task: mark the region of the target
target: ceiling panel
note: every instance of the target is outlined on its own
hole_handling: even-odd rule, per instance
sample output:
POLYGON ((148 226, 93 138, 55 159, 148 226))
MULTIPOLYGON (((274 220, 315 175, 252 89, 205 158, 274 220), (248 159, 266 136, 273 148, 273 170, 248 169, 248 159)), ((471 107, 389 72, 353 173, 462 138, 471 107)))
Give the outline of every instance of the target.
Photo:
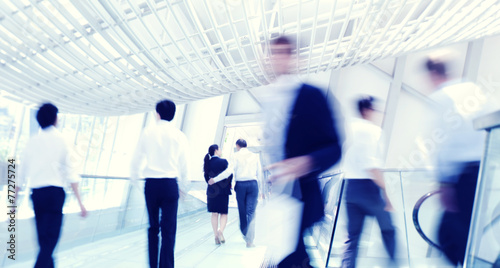
POLYGON ((295 71, 302 74, 315 73, 392 57, 427 48, 471 40, 500 33, 500 1, 444 0, 405 1, 381 0, 120 0, 0 0, 0 93, 23 100, 29 105, 51 100, 64 111, 74 113, 112 115, 142 112, 150 109, 155 102, 162 98, 170 98, 179 104, 265 85, 274 79, 274 75, 269 65, 269 41, 284 33, 297 39, 297 61, 295 71))

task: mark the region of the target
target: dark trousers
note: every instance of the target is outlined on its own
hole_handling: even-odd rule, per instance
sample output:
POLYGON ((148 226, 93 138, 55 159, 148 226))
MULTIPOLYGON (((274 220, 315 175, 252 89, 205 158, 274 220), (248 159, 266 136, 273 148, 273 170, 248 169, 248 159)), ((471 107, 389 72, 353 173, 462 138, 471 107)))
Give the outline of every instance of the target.
POLYGON ((61 229, 63 216, 62 210, 65 198, 65 193, 62 187, 49 186, 41 188, 33 189, 31 197, 33 202, 38 242, 40 250, 35 264, 35 268, 54 267, 54 261, 52 255, 59 239, 61 229))
POLYGON ((384 244, 387 251, 391 259, 394 259, 395 253, 395 230, 389 212, 385 211, 385 202, 382 198, 380 188, 370 179, 353 179, 347 180, 345 196, 348 220, 348 240, 346 241, 347 247, 344 253, 342 264, 343 268, 350 267, 355 267, 358 248, 364 222, 366 216, 375 216, 380 227, 384 244))
POLYGON ((151 179, 147 178, 145 185, 145 198, 149 219, 148 240, 149 262, 151 268, 163 267, 174 268, 174 249, 176 232, 177 216, 179 193, 178 187, 176 179, 151 179), (161 229, 161 242, 159 266, 158 267, 159 239, 160 227, 161 229))
POLYGON ((321 193, 317 179, 313 176, 306 178, 301 178, 300 180, 296 180, 293 184, 294 188, 292 196, 303 202, 303 209, 300 226, 300 230, 299 232, 297 246, 294 252, 289 255, 278 264, 278 268, 306 268, 313 267, 309 264, 310 259, 307 253, 305 244, 304 243, 304 236, 307 230, 308 230, 324 216, 324 205, 321 197, 321 193))
POLYGON ((471 217, 478 177, 480 162, 471 162, 469 163, 464 163, 462 172, 459 176, 457 183, 453 186, 455 190, 457 199, 458 212, 452 212, 446 211, 443 215, 438 231, 438 240, 443 251, 449 260, 455 265, 464 261, 467 241, 469 232, 471 217))
POLYGON ((278 264, 278 268, 311 268, 313 267, 309 264, 310 260, 310 259, 307 253, 303 238, 306 228, 305 230, 302 226, 299 234, 299 238, 296 249, 293 253, 289 255, 278 264))
POLYGON ((249 181, 237 181, 235 187, 236 196, 238 207, 239 216, 240 224, 240 229, 245 238, 246 242, 253 242, 255 235, 255 226, 252 221, 253 221, 257 204, 259 188, 258 190, 258 184, 256 180, 251 180, 249 181))

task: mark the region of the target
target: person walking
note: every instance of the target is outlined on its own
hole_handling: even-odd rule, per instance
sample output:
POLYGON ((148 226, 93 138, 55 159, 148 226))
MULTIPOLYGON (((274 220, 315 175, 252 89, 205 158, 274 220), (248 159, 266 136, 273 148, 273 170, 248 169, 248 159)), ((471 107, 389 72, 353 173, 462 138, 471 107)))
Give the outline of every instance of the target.
POLYGON ((228 176, 215 178, 230 166, 226 159, 221 158, 221 151, 217 145, 213 143, 209 148, 207 153, 204 158, 204 164, 203 168, 204 172, 204 176, 207 183, 207 210, 211 213, 211 222, 215 239, 215 244, 219 245, 226 242, 223 234, 226 226, 228 217, 229 195, 231 195, 231 186, 233 175, 229 174, 228 176))
MULTIPOLYGON (((58 108, 50 103, 44 103, 37 111, 36 118, 41 128, 40 132, 29 140, 23 153, 20 169, 20 177, 18 185, 25 185, 32 190, 31 197, 34 211, 39 251, 34 268, 55 267, 52 255, 59 239, 63 220, 63 207, 66 195, 64 188, 69 182, 82 212, 80 217, 86 217, 87 211, 82 202, 78 187, 80 178, 71 157, 71 152, 70 148, 57 128, 58 108)), ((16 189, 16 198, 18 193, 23 188, 19 186, 16 189)))
POLYGON ((347 137, 345 154, 343 158, 344 166, 344 177, 346 181, 345 197, 348 220, 348 239, 346 242, 347 246, 343 255, 342 268, 352 268, 356 267, 356 260, 359 244, 364 222, 366 216, 374 216, 377 220, 381 231, 384 244, 387 252, 391 260, 394 260, 395 254, 395 229, 393 225, 389 211, 392 211, 392 205, 386 193, 384 178, 381 170, 383 163, 380 143, 382 130, 372 122, 374 118, 375 111, 373 105, 374 97, 370 97, 362 98, 357 101, 357 107, 361 118, 355 118, 349 125, 349 131, 347 137))
POLYGON ((148 236, 148 242, 149 264, 151 268, 174 268, 174 250, 176 234, 178 205, 179 197, 186 196, 190 177, 189 160, 189 145, 185 134, 175 127, 171 121, 174 117, 176 109, 174 102, 167 100, 162 100, 156 104, 157 122, 153 126, 144 130, 140 137, 131 162, 131 180, 135 185, 140 176, 140 166, 144 159, 146 163, 142 171, 142 178, 145 178, 145 198, 149 221, 148 236), (159 235, 161 229, 161 246, 160 244, 159 235))
POLYGON ((433 127, 434 131, 442 133, 441 138, 437 146, 437 157, 436 162, 440 187, 440 196, 442 205, 445 210, 438 228, 438 241, 445 255, 453 265, 463 264, 469 232, 471 218, 480 166, 480 161, 484 151, 485 132, 474 129, 472 121, 476 118, 497 109, 489 97, 487 98, 484 91, 472 82, 453 79, 450 73, 449 66, 451 61, 446 52, 438 56, 434 55, 429 56, 425 63, 429 78, 436 90, 429 97, 435 104, 435 121, 433 127))
POLYGON ((269 180, 274 184, 287 184, 283 192, 303 203, 303 212, 300 218, 298 240, 294 251, 279 262, 278 267, 311 267, 303 239, 304 233, 324 216, 324 206, 318 180, 318 175, 336 163, 341 158, 341 143, 337 129, 337 117, 333 110, 337 107, 331 105, 321 90, 313 86, 303 83, 295 76, 290 74, 292 66, 295 62, 294 55, 294 43, 289 38, 282 36, 271 41, 271 63, 273 71, 277 78, 273 84, 265 88, 266 92, 262 95, 265 120, 264 138, 266 142, 266 152, 268 161, 273 163, 266 168, 273 173, 269 180))
MULTIPOLYGON (((240 226, 240 230, 244 237, 247 247, 254 247, 255 229, 254 218, 258 199, 259 189, 259 183, 261 183, 262 177, 262 168, 259 155, 248 150, 246 140, 242 139, 238 139, 235 146, 237 151, 232 158, 232 165, 227 169, 230 172, 234 171, 235 189, 239 215, 240 226)), ((226 170, 213 179, 218 180, 220 175, 221 177, 227 176, 226 170)))

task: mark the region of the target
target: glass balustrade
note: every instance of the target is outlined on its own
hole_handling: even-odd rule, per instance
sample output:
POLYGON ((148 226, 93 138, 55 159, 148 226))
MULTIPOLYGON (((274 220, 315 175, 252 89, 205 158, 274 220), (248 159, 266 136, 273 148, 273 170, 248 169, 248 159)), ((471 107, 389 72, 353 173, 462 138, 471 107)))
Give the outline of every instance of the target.
MULTIPOLYGON (((442 211, 436 191, 439 186, 432 171, 426 170, 385 170, 384 174, 388 195, 395 209, 391 214, 396 230, 396 237, 397 249, 396 256, 398 264, 402 267, 454 267, 447 262, 443 254, 431 242, 437 245, 436 234, 442 211)), ((321 179, 323 187, 323 196, 325 204, 325 220, 316 226, 307 240, 309 249, 316 254, 319 259, 315 264, 319 267, 340 267, 342 256, 347 238, 347 216, 343 198, 341 194, 343 189, 342 173, 338 173, 321 179)), ((361 240, 359 246, 358 261, 358 267, 386 267, 388 257, 383 244, 378 224, 374 218, 369 217, 365 221, 361 240)))
POLYGON ((471 223, 471 231, 469 237, 469 242, 466 256, 465 267, 484 268, 496 268, 500 267, 500 111, 479 119, 475 123, 476 128, 480 129, 484 129, 488 131, 486 142, 485 153, 481 164, 480 173, 473 212, 473 219, 471 223))

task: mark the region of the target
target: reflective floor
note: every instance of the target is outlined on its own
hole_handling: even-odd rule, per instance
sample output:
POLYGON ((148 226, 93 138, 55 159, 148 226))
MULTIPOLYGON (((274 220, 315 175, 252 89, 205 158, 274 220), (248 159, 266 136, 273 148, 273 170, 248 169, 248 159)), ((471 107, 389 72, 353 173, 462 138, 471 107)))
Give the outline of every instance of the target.
MULTIPOLYGON (((74 198, 70 194, 66 201, 64 223, 60 241, 55 253, 56 267, 105 267, 148 267, 147 256, 147 215, 144 202, 143 193, 129 188, 127 183, 120 180, 87 179, 86 184, 95 187, 83 194, 88 204, 94 203, 94 207, 86 219, 82 219, 76 214, 74 198)), ((210 214, 206 212, 206 196, 204 183, 194 184, 187 198, 179 202, 178 226, 175 253, 177 267, 260 267, 264 259, 267 248, 261 244, 248 250, 239 230, 238 212, 236 206, 235 195, 231 195, 228 224, 225 234, 227 242, 220 246, 215 245, 210 220, 210 214)), ((385 172, 389 191, 396 208, 393 214, 399 248, 397 256, 399 267, 446 268, 454 267, 447 263, 441 253, 427 244, 416 232, 411 218, 414 203, 420 197, 434 188, 435 183, 425 172, 407 173, 385 172)), ((338 177, 333 177, 325 183, 324 191, 327 215, 324 222, 318 225, 305 240, 314 267, 324 267, 330 244, 341 181, 338 177)), ((33 267, 37 250, 35 227, 33 219, 29 217, 32 213, 29 198, 25 195, 25 200, 20 206, 20 211, 24 213, 17 224, 18 230, 17 234, 18 258, 14 261, 7 259, 5 255, 1 256, 0 267, 33 267)), ((357 262, 357 268, 389 267, 377 223, 368 218, 364 229, 357 262)), ((347 220, 343 206, 341 204, 328 267, 339 267, 345 245, 347 220)), ((435 198, 425 203, 420 212, 421 228, 435 241, 433 228, 440 217, 435 198)), ((266 201, 261 201, 257 210, 257 217, 270 219, 263 216, 261 209, 266 206, 266 201)), ((0 228, 4 231, 6 222, 0 218, 0 228)))
MULTIPOLYGON (((211 229, 209 213, 201 212, 179 219, 175 252, 176 260, 176 267, 182 268, 189 267, 259 267, 264 257, 265 247, 258 245, 254 248, 247 248, 238 228, 237 209, 230 208, 228 223, 225 233, 226 243, 220 246, 215 245, 211 229)), ((139 230, 64 250, 57 250, 55 257, 57 267, 147 267, 147 242, 146 229, 139 230)), ((6 261, 7 267, 34 267, 34 255, 33 260, 21 262, 13 261, 6 261)))

